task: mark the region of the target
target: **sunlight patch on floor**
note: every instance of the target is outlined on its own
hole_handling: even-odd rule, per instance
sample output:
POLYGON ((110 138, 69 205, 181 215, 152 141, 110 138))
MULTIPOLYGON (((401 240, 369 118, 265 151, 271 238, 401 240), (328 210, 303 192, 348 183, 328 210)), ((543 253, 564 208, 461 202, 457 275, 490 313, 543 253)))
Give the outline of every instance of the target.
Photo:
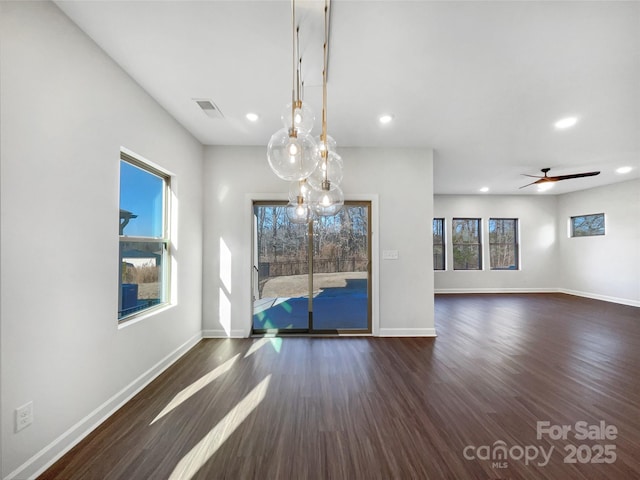
POLYGON ((238 354, 228 360, 181 391, 175 396, 150 424, 151 425, 161 418, 165 416, 191 397, 211 383, 223 374, 230 370, 238 358, 240 354, 238 354))
POLYGON ((215 453, 233 433, 244 420, 255 410, 265 397, 268 388, 271 375, 269 375, 263 380, 248 394, 204 437, 182 458, 173 471, 168 480, 190 480, 198 471, 215 453))
POLYGON ((251 346, 244 356, 245 359, 257 351, 265 345, 270 344, 277 353, 279 353, 281 348, 282 340, 281 338, 273 336, 274 334, 268 335, 258 340, 253 342, 251 346))

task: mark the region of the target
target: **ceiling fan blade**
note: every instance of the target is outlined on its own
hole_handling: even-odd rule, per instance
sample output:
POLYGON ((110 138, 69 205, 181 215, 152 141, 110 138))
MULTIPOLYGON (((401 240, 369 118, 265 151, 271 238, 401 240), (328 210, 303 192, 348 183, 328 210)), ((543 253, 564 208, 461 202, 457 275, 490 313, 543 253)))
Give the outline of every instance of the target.
POLYGON ((542 183, 543 183, 542 178, 541 179, 533 182, 529 184, 523 186, 518 188, 521 189, 535 184, 542 183))
POLYGON ((541 170, 545 173, 545 177, 525 174, 520 174, 532 178, 537 178, 538 180, 518 188, 522 189, 531 185, 544 183, 551 182, 556 182, 562 180, 572 179, 592 176, 599 175, 600 171, 587 172, 574 174, 554 176, 547 176, 548 169, 541 170))
POLYGON ((599 175, 601 171, 595 171, 593 172, 589 172, 574 174, 549 177, 551 179, 555 179, 556 181, 560 180, 564 180, 578 178, 593 176, 599 175))

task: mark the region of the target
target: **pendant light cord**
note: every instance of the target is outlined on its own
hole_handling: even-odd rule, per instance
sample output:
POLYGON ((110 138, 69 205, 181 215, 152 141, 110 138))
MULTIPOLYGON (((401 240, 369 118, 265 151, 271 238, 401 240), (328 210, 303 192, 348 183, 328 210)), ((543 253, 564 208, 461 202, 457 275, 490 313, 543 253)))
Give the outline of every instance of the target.
POLYGON ((292 125, 291 126, 291 136, 294 136, 295 132, 295 117, 296 95, 295 91, 296 79, 296 71, 297 73, 296 64, 297 51, 296 44, 296 36, 297 32, 296 25, 295 4, 295 0, 292 0, 292 95, 291 118, 292 125))
POLYGON ((328 0, 325 0, 324 15, 324 34, 323 57, 323 70, 322 74, 323 78, 323 96, 322 119, 322 132, 321 141, 324 143, 323 156, 324 167, 323 172, 323 186, 329 183, 328 176, 328 155, 329 155, 327 139, 327 82, 326 78, 327 74, 327 58, 328 36, 328 0))
POLYGON ((296 89, 297 87, 296 96, 296 101, 297 106, 301 108, 302 102, 302 87, 303 83, 302 78, 302 55, 300 54, 299 27, 298 25, 296 32, 296 52, 298 62, 297 65, 297 78, 296 89))

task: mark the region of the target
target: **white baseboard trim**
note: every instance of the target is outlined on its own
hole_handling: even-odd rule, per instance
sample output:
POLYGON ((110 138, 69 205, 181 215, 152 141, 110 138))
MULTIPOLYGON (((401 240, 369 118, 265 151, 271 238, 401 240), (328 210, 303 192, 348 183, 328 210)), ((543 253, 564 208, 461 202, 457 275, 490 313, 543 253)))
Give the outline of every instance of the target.
POLYGON ((379 328, 379 336, 382 337, 437 337, 435 328, 379 328))
POLYGON ((604 295, 597 294, 566 289, 559 289, 560 292, 571 295, 589 298, 604 301, 636 307, 640 307, 640 301, 615 297, 604 295))
POLYGON ((498 294, 521 293, 560 293, 594 299, 614 303, 621 304, 629 306, 640 307, 640 301, 586 292, 577 291, 569 289, 559 288, 450 288, 446 289, 435 289, 434 294, 498 294))
POLYGON ((86 416, 8 475, 4 480, 21 479, 34 479, 42 473, 101 424, 175 362, 199 342, 203 338, 199 332, 161 360, 112 397, 86 416))
MULTIPOLYGON (((380 328, 378 334, 370 336, 391 337, 433 337, 437 336, 434 328, 380 328)), ((247 338, 246 332, 242 330, 232 330, 229 335, 223 330, 213 329, 215 330, 203 330, 203 338, 247 338)), ((362 334, 353 334, 353 336, 362 336, 362 334)), ((343 334, 340 336, 349 336, 349 334, 343 334)))
POLYGON ((557 288, 444 288, 442 289, 435 289, 433 293, 438 294, 493 294, 520 293, 557 293, 561 290, 557 288))
POLYGON ((203 338, 248 338, 247 332, 241 329, 231 330, 229 334, 224 330, 220 329, 210 329, 202 331, 203 338))

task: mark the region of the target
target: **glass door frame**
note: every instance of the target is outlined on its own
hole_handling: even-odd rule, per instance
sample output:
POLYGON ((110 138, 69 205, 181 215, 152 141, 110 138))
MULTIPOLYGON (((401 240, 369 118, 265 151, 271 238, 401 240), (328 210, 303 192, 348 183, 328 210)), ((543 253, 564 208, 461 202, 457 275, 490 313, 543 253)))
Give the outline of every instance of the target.
MULTIPOLYGON (((315 329, 313 325, 313 255, 314 249, 313 222, 309 223, 307 236, 308 246, 308 256, 307 254, 309 284, 308 293, 309 302, 308 307, 308 328, 304 329, 299 328, 283 329, 255 329, 253 319, 253 307, 252 312, 251 334, 257 335, 274 334, 280 335, 295 334, 326 335, 371 335, 373 331, 373 296, 372 233, 372 200, 345 200, 345 207, 356 206, 365 207, 367 214, 367 247, 366 251, 367 259, 366 277, 367 281, 367 329, 315 329)), ((251 281, 252 299, 255 300, 255 286, 258 282, 257 257, 257 234, 255 220, 252 220, 252 272, 251 281)), ((252 211, 251 216, 255 217, 255 206, 273 206, 286 205, 288 201, 276 200, 252 200, 251 207, 252 211)))

